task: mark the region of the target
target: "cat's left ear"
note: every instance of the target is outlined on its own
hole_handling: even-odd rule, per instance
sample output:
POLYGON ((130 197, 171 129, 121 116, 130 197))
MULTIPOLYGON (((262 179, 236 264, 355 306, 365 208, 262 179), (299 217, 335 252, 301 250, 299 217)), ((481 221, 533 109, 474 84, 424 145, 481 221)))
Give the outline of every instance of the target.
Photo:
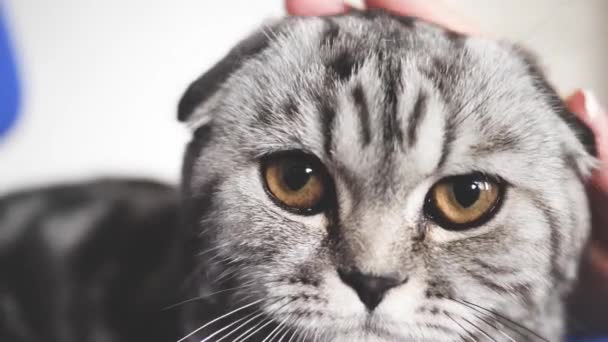
POLYGON ((541 94, 544 94, 550 106, 565 125, 564 136, 564 147, 567 151, 566 154, 579 173, 585 177, 589 176, 598 164, 597 160, 598 154, 594 135, 591 129, 574 113, 570 111, 553 86, 547 80, 535 56, 524 48, 520 46, 514 46, 515 51, 522 59, 526 66, 527 71, 532 78, 535 86, 541 94))
POLYGON ((187 122, 189 126, 196 128, 206 124, 212 120, 210 110, 221 94, 225 84, 234 73, 248 60, 254 58, 259 55, 268 47, 271 42, 271 38, 276 36, 277 25, 266 25, 253 33, 243 40, 209 70, 189 85, 186 91, 179 102, 178 107, 178 120, 182 122, 187 122))
MULTIPOLYGON (((594 132, 575 114, 566 109, 559 115, 563 118, 570 130, 574 132, 574 135, 582 148, 578 148, 571 146, 569 148, 571 155, 573 156, 572 161, 575 165, 580 175, 584 176, 584 178, 590 177, 593 170, 599 167, 599 157, 594 132)), ((567 106, 563 103, 564 108, 567 106)))

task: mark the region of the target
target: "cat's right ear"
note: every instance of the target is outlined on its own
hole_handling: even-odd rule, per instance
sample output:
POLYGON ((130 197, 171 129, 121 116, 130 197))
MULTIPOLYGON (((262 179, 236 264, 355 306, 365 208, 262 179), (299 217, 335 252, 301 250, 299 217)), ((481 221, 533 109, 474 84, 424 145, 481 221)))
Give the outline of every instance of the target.
POLYGON ((189 85, 186 91, 179 102, 178 107, 178 120, 182 122, 186 122, 190 127, 197 128, 208 123, 212 119, 210 110, 221 94, 224 85, 229 78, 249 59, 254 58, 265 50, 270 44, 273 37, 276 37, 276 27, 268 25, 258 30, 243 40, 209 70, 189 85))

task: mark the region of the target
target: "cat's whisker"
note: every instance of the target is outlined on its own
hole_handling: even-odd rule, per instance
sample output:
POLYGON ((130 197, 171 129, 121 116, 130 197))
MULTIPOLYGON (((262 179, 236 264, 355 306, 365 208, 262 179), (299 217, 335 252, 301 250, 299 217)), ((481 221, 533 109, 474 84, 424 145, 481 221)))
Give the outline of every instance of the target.
MULTIPOLYGON (((464 300, 460 300, 454 299, 454 301, 458 302, 473 309, 476 308, 480 309, 500 319, 526 331, 532 334, 536 337, 542 340, 542 341, 549 342, 549 340, 533 330, 520 323, 518 323, 507 317, 501 314, 489 309, 483 307, 474 303, 464 300)), ((516 332, 525 337, 528 337, 522 333, 519 329, 514 329, 511 327, 510 329, 516 332)))
POLYGON ((294 331, 293 332, 291 336, 287 342, 293 342, 295 337, 298 333, 299 336, 299 330, 300 329, 296 328, 292 330, 294 331))
POLYGON ((246 304, 225 314, 218 317, 210 321, 198 328, 188 334, 177 341, 177 342, 181 342, 186 340, 186 339, 200 331, 210 325, 220 320, 230 316, 245 309, 255 305, 261 302, 263 300, 261 299, 255 301, 248 304, 246 304))
MULTIPOLYGON (((262 317, 260 321, 258 322, 252 327, 248 329, 240 335, 235 338, 232 342, 241 341, 245 341, 259 331, 269 324, 274 321, 270 318, 266 318, 262 317), (267 322, 260 327, 259 326, 265 322, 267 322), (258 327, 259 329, 252 331, 258 327)), ((241 321, 245 318, 250 317, 247 321, 238 326, 215 342, 223 340, 236 332, 251 322, 265 314, 265 312, 259 312, 263 310, 260 308, 249 314, 245 317, 237 321, 241 321), (252 318, 251 316, 255 314, 252 318)), ((275 301, 267 305, 273 305, 280 302, 285 297, 280 297, 275 301)), ((293 301, 288 301, 277 308, 275 311, 280 309, 292 302, 293 301)), ((217 334, 217 331, 211 336, 207 336, 206 339, 207 339, 217 334)), ((252 303, 256 304, 263 300, 259 300, 252 303)), ((213 323, 213 321, 206 324, 207 325, 213 323)))
POLYGON ((245 285, 224 289, 220 290, 201 296, 194 297, 168 306, 162 309, 161 311, 170 309, 189 303, 201 300, 207 299, 219 294, 231 291, 233 291, 241 289, 245 289, 250 287, 254 284, 243 284, 245 285))
POLYGON ((286 324, 283 329, 284 331, 283 333, 277 342, 282 342, 286 339, 290 332, 292 332, 294 329, 290 327, 286 324))
POLYGON ((282 342, 285 337, 289 334, 290 330, 287 326, 283 326, 285 327, 281 330, 284 330, 283 334, 281 336, 277 342, 282 342))
MULTIPOLYGON (((507 338, 512 342, 516 342, 518 341, 514 340, 512 336, 500 329, 496 328, 495 328, 497 331, 507 338)), ((494 327, 493 325, 492 327, 494 327)))
MULTIPOLYGON (((487 315, 483 313, 476 311, 475 310, 476 314, 473 315, 478 319, 483 322, 488 326, 492 328, 507 338, 512 342, 517 342, 514 338, 495 325, 490 322, 486 319, 487 315)), ((498 321, 497 324, 502 325, 498 321)))
POLYGON ((478 342, 474 335, 467 329, 455 319, 450 315, 446 312, 445 315, 464 331, 468 337, 472 339, 473 342, 478 342))
POLYGON ((280 333, 280 330, 278 329, 282 329, 283 326, 286 322, 288 318, 287 316, 279 325, 272 330, 269 334, 262 342, 265 342, 270 341, 270 337, 271 338, 276 334, 280 333))
POLYGON ((224 331, 244 320, 254 314, 255 313, 251 313, 247 315, 230 323, 223 327, 217 330, 211 334, 205 337, 201 342, 206 342, 208 341, 215 336, 224 331))
MULTIPOLYGON (((475 307, 468 305, 457 300, 452 300, 464 306, 469 309, 474 311, 478 314, 477 318, 481 320, 489 326, 493 328, 508 338, 511 342, 516 342, 516 340, 511 336, 498 327, 492 324, 487 320, 483 317, 491 317, 490 314, 494 316, 494 314, 490 312, 489 314, 480 310, 475 307)), ((521 331, 510 326, 505 324, 503 324, 499 321, 497 321, 496 324, 507 328, 515 332, 519 335, 526 338, 529 337, 521 331)))
MULTIPOLYGON (((259 315, 262 316, 254 325, 246 330, 235 338, 233 341, 234 342, 235 342, 239 341, 242 337, 246 335, 261 324, 265 321, 265 319, 263 316, 264 315, 259 315)), ((257 319, 260 316, 256 316, 257 319)), ((247 338, 249 337, 248 335, 247 338)))
POLYGON ((219 274, 213 282, 218 283, 222 281, 226 281, 230 280, 234 276, 238 275, 238 269, 233 268, 229 267, 225 267, 227 268, 219 274))
POLYGON ((226 282, 231 281, 235 279, 238 279, 241 274, 246 273, 247 269, 249 268, 245 268, 237 269, 235 268, 230 270, 230 272, 226 272, 223 275, 219 276, 212 281, 212 283, 218 284, 222 282, 226 282))
MULTIPOLYGON (((245 273, 250 269, 254 267, 250 265, 237 264, 239 260, 235 260, 230 257, 227 257, 219 263, 217 265, 227 269, 218 276, 216 281, 222 280, 222 278, 225 277, 237 275, 240 273, 245 273), (233 267, 236 265, 237 267, 233 267)), ((224 280, 231 279, 229 278, 223 279, 224 280)))
POLYGON ((200 257, 205 255, 211 252, 214 252, 224 247, 223 245, 218 245, 220 246, 215 246, 211 248, 209 248, 196 254, 197 257, 200 257))
MULTIPOLYGON (((215 342, 219 342, 227 337, 231 335, 245 326, 255 319, 265 314, 265 312, 261 312, 259 311, 263 311, 262 310, 261 308, 256 310, 252 313, 254 314, 258 312, 260 313, 251 318, 232 331, 215 342)), ((284 299, 283 297, 280 297, 275 301, 268 305, 273 305, 279 302, 284 299)), ((248 330, 243 334, 238 336, 235 340, 236 340, 242 336, 242 335, 246 334, 250 331, 256 327, 254 325, 254 327, 248 330)), ((277 310, 282 308, 291 302, 292 301, 289 301, 280 306, 277 310)), ((263 317, 262 320, 263 322, 263 317)), ((257 322, 260 323, 262 322, 257 322)))
POLYGON ((491 341, 498 342, 496 339, 491 336, 485 331, 480 327, 464 317, 460 317, 461 319, 470 325, 475 329, 479 331, 482 334, 491 340, 491 341))
POLYGON ((315 329, 315 335, 314 340, 317 341, 323 342, 325 340, 323 336, 323 332, 316 328, 315 329))
POLYGON ((208 264, 213 265, 220 265, 226 263, 230 260, 230 257, 229 256, 225 256, 215 253, 217 254, 213 254, 207 261, 208 264))
MULTIPOLYGON (((231 331, 227 334, 223 336, 219 339, 214 342, 219 342, 223 340, 229 336, 235 333, 245 326, 265 313, 262 312, 248 319, 248 320, 237 327, 231 331)), ((256 312, 260 311, 262 310, 258 310, 256 312)))
POLYGON ((267 341, 270 342, 274 342, 280 336, 283 331, 285 327, 284 325, 283 327, 282 327, 276 331, 276 333, 267 341))
POLYGON ((232 342, 238 342, 245 341, 270 324, 274 321, 270 318, 266 318, 268 319, 263 320, 257 324, 254 328, 255 330, 251 332, 241 339, 236 339, 232 342))
POLYGON ((206 261, 206 265, 209 267, 219 267, 224 266, 225 262, 226 259, 219 259, 222 257, 219 255, 213 255, 212 257, 207 260, 206 261))
POLYGON ((300 341, 306 342, 306 340, 308 337, 309 332, 310 330, 306 328, 306 329, 303 330, 304 334, 302 337, 301 333, 299 336, 301 338, 297 340, 300 341))

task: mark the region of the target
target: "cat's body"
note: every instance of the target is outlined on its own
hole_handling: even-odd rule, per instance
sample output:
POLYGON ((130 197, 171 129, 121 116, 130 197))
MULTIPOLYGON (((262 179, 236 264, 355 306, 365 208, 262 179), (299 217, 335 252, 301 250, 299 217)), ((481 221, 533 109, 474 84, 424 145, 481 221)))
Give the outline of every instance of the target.
POLYGON ((178 228, 178 198, 175 190, 157 183, 127 179, 111 180, 52 187, 19 193, 0 199, 0 312, 0 342, 15 342, 54 341, 58 342, 147 341, 173 341, 179 334, 176 310, 162 310, 180 300, 180 292, 186 267, 184 235, 178 228))
MULTIPOLYGON (((566 110, 527 55, 511 45, 480 38, 470 38, 409 18, 399 18, 379 11, 326 18, 290 18, 256 32, 190 87, 180 104, 179 117, 197 129, 185 157, 179 222, 161 234, 173 242, 164 249, 173 259, 159 257, 150 263, 176 262, 169 279, 144 281, 168 285, 156 305, 178 298, 196 300, 178 305, 166 319, 179 321, 191 341, 241 340, 258 341, 461 341, 560 340, 564 333, 564 300, 575 281, 578 260, 589 231, 589 219, 583 183, 593 163, 586 129, 566 110), (478 178, 499 190, 487 193, 499 197, 475 225, 453 224, 428 211, 430 194, 444 181, 478 178), (322 199, 307 208, 294 207, 313 190, 294 197, 273 183, 275 161, 285 157, 311 163, 307 170, 324 179, 314 184, 322 199)), ((144 340, 164 340, 160 332, 144 340)), ((6 208, 0 227, 6 230, 6 208)), ((149 324, 148 333, 159 327, 149 324)), ((171 196, 161 191, 153 196, 171 196)))

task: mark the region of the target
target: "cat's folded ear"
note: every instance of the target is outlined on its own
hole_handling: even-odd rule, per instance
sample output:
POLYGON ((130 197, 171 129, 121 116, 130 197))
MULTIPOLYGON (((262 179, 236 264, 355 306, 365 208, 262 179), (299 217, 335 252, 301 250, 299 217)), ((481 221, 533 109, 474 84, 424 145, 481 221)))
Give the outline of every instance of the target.
POLYGON ((600 163, 598 159, 598 152, 595 139, 593 132, 576 114, 565 109, 560 116, 562 117, 571 131, 574 132, 574 135, 582 148, 578 148, 575 146, 569 146, 568 148, 572 159, 571 161, 577 169, 580 175, 584 176, 584 178, 588 178, 591 174, 593 170, 599 167, 600 163))
POLYGON ((254 58, 263 52, 269 45, 272 39, 276 34, 277 24, 267 24, 253 33, 243 40, 209 70, 189 85, 186 91, 179 102, 178 107, 178 120, 182 122, 187 122, 190 127, 199 127, 206 124, 212 119, 210 111, 219 96, 221 96, 222 90, 227 80, 249 59, 254 58))
POLYGON ((545 94, 549 105, 551 106, 559 118, 565 125, 563 125, 565 134, 563 134, 565 154, 570 160, 568 162, 576 168, 580 175, 586 177, 590 175, 592 170, 598 166, 597 159, 598 155, 593 132, 576 114, 569 111, 564 102, 559 96, 555 89, 547 80, 540 66, 536 57, 530 52, 521 46, 514 46, 514 50, 522 59, 526 66, 528 72, 534 81, 534 84, 541 94, 545 94))

